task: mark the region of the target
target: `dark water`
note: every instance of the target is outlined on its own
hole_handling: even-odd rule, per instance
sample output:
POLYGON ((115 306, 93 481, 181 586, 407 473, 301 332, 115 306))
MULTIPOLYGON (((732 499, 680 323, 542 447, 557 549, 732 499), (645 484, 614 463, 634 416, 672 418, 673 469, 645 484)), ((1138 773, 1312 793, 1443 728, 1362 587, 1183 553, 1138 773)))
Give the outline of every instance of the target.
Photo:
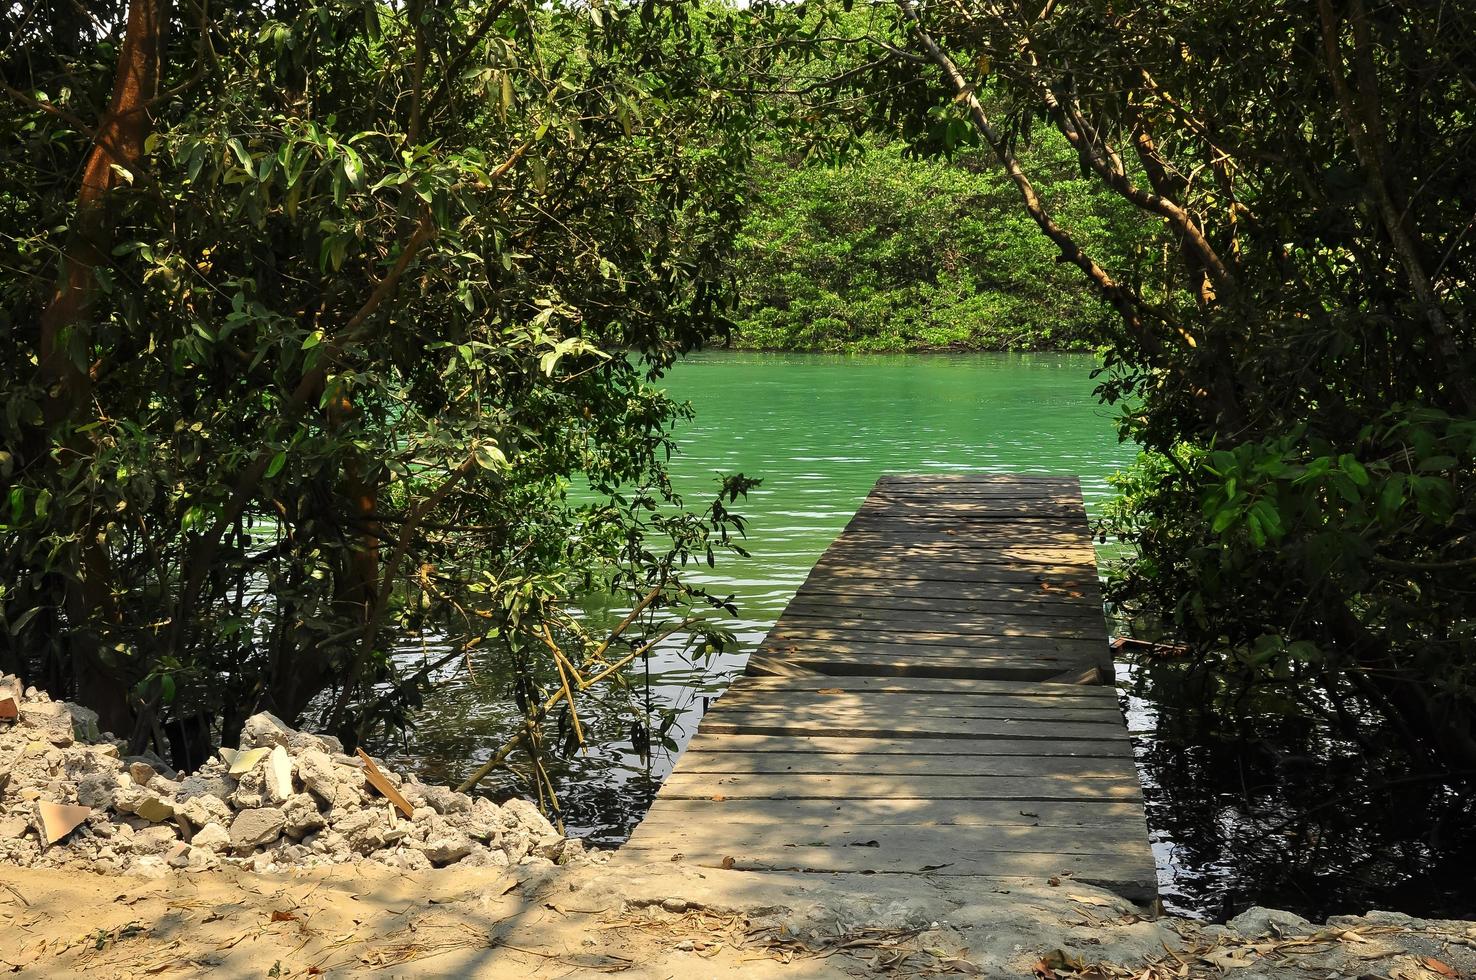
MULTIPOLYGON (((881 473, 971 471, 1078 475, 1092 515, 1107 497, 1106 477, 1132 459, 1133 450, 1118 444, 1110 417, 1092 398, 1091 357, 1081 355, 869 356, 712 354, 685 363, 668 380, 672 395, 693 403, 697 418, 680 431, 682 454, 672 465, 674 483, 694 503, 710 495, 715 474, 740 471, 765 481, 740 510, 749 520, 749 560, 731 559, 709 573, 716 591, 734 592, 740 615, 729 623, 739 646, 709 661, 691 661, 677 648, 662 649, 596 710, 583 710, 590 748, 553 773, 567 827, 597 844, 617 845, 640 818, 673 762, 673 753, 659 745, 645 755, 640 724, 651 709, 673 709, 677 720, 670 733, 677 746, 689 739, 710 699, 718 695, 774 622, 823 550, 838 534, 881 473)), ((1307 837, 1267 836, 1264 830, 1309 803, 1287 788, 1285 767, 1258 765, 1243 735, 1215 735, 1164 707, 1165 698, 1152 680, 1125 700, 1148 795, 1149 817, 1165 900, 1176 910, 1218 918, 1260 901, 1312 912, 1362 911, 1380 905, 1413 912, 1449 908, 1448 888, 1423 904, 1411 895, 1450 851, 1436 846, 1381 864, 1367 852, 1387 853, 1390 835, 1425 833, 1428 821, 1402 826, 1375 818, 1381 802, 1326 808, 1321 816, 1339 818, 1338 847, 1307 846, 1307 837)), ((396 759, 427 778, 455 784, 502 743, 521 721, 509 698, 509 677, 485 669, 475 677, 450 671, 427 704, 411 742, 396 759)), ((1310 791, 1347 792, 1346 781, 1302 768, 1292 782, 1310 791)), ((504 772, 483 784, 493 795, 530 794, 528 780, 504 772)), ((405 657, 435 656, 440 648, 433 644, 401 650, 405 657)), ((1120 682, 1132 680, 1130 668, 1120 665, 1120 682)))

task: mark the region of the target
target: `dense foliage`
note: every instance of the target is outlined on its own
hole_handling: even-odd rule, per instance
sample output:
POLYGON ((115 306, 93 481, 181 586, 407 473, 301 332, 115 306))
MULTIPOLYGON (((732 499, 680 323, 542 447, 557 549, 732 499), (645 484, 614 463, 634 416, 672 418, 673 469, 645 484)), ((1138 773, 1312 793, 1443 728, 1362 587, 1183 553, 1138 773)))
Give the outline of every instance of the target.
MULTIPOLYGON (((1468 150, 1476 128, 1476 37, 1454 26, 1476 17, 1470 4, 1371 4, 1364 0, 1138 3, 1097 1, 932 5, 896 0, 866 8, 878 25, 861 69, 842 80, 859 124, 907 137, 919 151, 950 152, 961 142, 986 146, 1017 188, 1021 210, 1117 312, 1101 395, 1122 407, 1122 430, 1146 449, 1107 528, 1136 547, 1111 590, 1124 611, 1185 641, 1222 674, 1286 688, 1304 709, 1334 712, 1371 751, 1388 734, 1429 764, 1476 769, 1476 334, 1469 317, 1476 274, 1476 160, 1468 150), (1165 250, 1157 273, 1097 251, 1037 189, 1019 148, 1048 126, 1073 145, 1082 173, 1160 225, 1165 250)), ((776 34, 804 54, 837 10, 775 8, 776 34)))
MULTIPOLYGON (((910 158, 896 142, 882 144, 838 165, 787 155, 767 159, 754 169, 754 193, 735 268, 740 291, 734 342, 746 347, 846 351, 1081 349, 1088 346, 1097 324, 1110 313, 1084 282, 1051 264, 1051 249, 1015 206, 1014 191, 987 159, 973 153, 953 161, 910 158)), ((1141 243, 1128 209, 1081 177, 1063 141, 1047 141, 1033 156, 1051 177, 1050 195, 1090 240, 1115 254, 1141 243)))
MULTIPOLYGON (((715 84, 729 69, 723 10, 703 12, 700 36, 681 1, 612 8, 499 0, 453 4, 310 0, 201 4, 138 0, 109 8, 37 1, 5 27, 0 129, 0 407, 6 497, 0 519, 0 668, 95 706, 115 732, 199 753, 214 722, 231 734, 245 713, 267 707, 293 720, 308 711, 349 739, 401 722, 436 663, 392 655, 405 627, 463 638, 450 659, 485 651, 521 662, 519 700, 533 711, 546 694, 660 632, 667 608, 722 602, 684 584, 683 566, 728 545, 739 524, 722 506, 684 511, 665 480, 669 427, 681 412, 652 384, 673 359, 725 326, 721 280, 743 185, 747 102, 715 84), (614 647, 578 636, 562 600, 596 582, 643 610, 614 647), (577 474, 593 491, 569 494, 577 474)), ((738 478, 725 487, 727 503, 747 485, 738 478)))

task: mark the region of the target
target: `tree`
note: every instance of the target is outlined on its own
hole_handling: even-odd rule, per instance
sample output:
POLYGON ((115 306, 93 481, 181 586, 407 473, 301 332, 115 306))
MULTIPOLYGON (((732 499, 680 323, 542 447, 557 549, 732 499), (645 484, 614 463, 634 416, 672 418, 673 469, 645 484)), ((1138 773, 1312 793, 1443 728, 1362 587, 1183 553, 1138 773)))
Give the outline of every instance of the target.
POLYGON ((403 722, 437 663, 408 663, 392 655, 402 627, 455 636, 455 659, 480 647, 521 661, 534 691, 559 655, 595 669, 613 652, 582 636, 561 607, 570 592, 597 582, 644 610, 627 638, 635 647, 670 624, 668 611, 724 603, 685 581, 684 565, 732 546, 742 523, 725 509, 749 484, 734 477, 712 508, 686 510, 665 479, 669 427, 682 412, 651 384, 679 355, 726 329, 722 266, 737 225, 749 104, 716 83, 732 68, 723 13, 704 13, 700 36, 683 1, 614 8, 493 1, 451 5, 338 0, 209 4, 140 0, 80 20, 70 7, 36 0, 6 38, 3 169, 3 466, 8 483, 0 577, 5 667, 100 709, 107 728, 199 758, 214 720, 229 734, 251 709, 314 717, 351 740, 403 722))
MULTIPOLYGON (((840 79, 861 127, 902 132, 919 151, 944 152, 971 139, 989 147, 1037 228, 1118 313, 1100 395, 1123 408, 1122 430, 1146 451, 1107 527, 1136 548, 1110 592, 1127 614, 1158 622, 1224 672, 1291 686, 1309 709, 1330 709, 1360 738, 1361 719, 1379 715, 1426 764, 1476 767, 1476 341, 1468 315, 1476 258, 1470 227, 1476 204, 1471 156, 1476 43, 1453 25, 1476 13, 1464 6, 1319 0, 1314 4, 1194 2, 1058 4, 1055 0, 945 5, 896 0, 866 8, 876 24, 862 70, 840 79), (1081 171, 1162 228, 1163 263, 1123 266, 1094 251, 1044 200, 1020 156, 1035 126, 1050 126, 1073 146, 1081 171)), ((825 5, 774 12, 777 33, 810 44, 842 16, 825 5)))

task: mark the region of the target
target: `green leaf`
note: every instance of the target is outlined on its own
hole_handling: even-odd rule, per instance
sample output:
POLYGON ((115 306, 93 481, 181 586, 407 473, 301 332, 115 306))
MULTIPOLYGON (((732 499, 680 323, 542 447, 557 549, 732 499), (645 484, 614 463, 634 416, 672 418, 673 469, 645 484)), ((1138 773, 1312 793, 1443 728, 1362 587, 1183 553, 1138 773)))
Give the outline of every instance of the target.
POLYGON ((264 474, 265 478, 269 479, 274 477, 280 473, 285 465, 287 458, 287 454, 285 450, 277 452, 269 464, 264 474))
POLYGON ((1365 468, 1352 455, 1344 454, 1339 461, 1340 468, 1345 472, 1355 485, 1362 487, 1369 485, 1369 477, 1365 468))
POLYGON ((227 145, 233 152, 241 167, 250 173, 254 168, 251 156, 240 139, 234 137, 228 140, 227 145))
POLYGON ((495 445, 488 443, 482 443, 473 449, 473 457, 477 464, 487 470, 499 470, 506 469, 508 464, 507 458, 501 449, 495 445))

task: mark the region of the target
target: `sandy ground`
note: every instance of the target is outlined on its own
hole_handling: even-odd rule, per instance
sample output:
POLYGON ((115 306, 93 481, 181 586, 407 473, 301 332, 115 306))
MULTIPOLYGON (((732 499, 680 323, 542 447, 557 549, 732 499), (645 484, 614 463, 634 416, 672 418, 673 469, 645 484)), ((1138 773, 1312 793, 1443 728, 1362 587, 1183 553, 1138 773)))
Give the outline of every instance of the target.
POLYGON ((480 868, 409 873, 369 863, 271 877, 232 869, 146 879, 54 870, 7 870, 0 879, 0 972, 23 978, 266 977, 360 976, 438 978, 558 978, 612 974, 630 978, 944 976, 1170 978, 1379 977, 1394 980, 1447 980, 1476 971, 1476 925, 1384 917, 1304 930, 1268 922, 1269 937, 1253 938, 1149 914, 1108 893, 1069 881, 980 883, 886 875, 775 875, 639 864, 618 858, 610 863, 519 875, 480 868))

